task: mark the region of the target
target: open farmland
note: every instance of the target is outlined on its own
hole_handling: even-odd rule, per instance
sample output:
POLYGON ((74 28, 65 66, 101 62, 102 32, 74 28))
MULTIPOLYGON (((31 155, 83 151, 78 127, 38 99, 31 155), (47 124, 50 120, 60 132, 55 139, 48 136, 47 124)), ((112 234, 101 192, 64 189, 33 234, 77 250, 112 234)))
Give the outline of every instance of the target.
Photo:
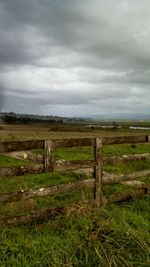
MULTIPOLYGON (((74 125, 76 124, 61 124, 56 126, 56 125, 51 126, 46 124, 44 125, 17 125, 1 124, 0 127, 0 140, 3 141, 23 140, 38 139, 56 139, 61 138, 59 139, 66 138, 81 138, 88 137, 90 138, 100 136, 113 136, 136 135, 149 134, 150 132, 150 131, 145 130, 131 130, 128 128, 132 125, 133 126, 150 127, 150 122, 146 121, 148 122, 122 122, 118 123, 118 125, 122 125, 124 127, 120 129, 100 129, 94 128, 96 129, 91 129, 88 127, 86 127, 86 124, 81 126, 80 124, 74 125)), ((107 126, 112 125, 112 122, 106 123, 102 122, 100 123, 96 123, 100 125, 105 125, 107 126)))
MULTIPOLYGON (((40 222, 36 221, 24 225, 12 226, 7 226, 1 225, 1 251, 0 260, 2 266, 149 266, 150 260, 150 227, 149 223, 150 217, 150 199, 148 195, 133 201, 111 204, 102 209, 97 208, 91 205, 93 193, 92 189, 83 189, 67 193, 25 200, 18 202, 1 204, 0 208, 1 214, 1 219, 18 215, 28 214, 29 211, 38 211, 42 208, 48 208, 67 205, 71 206, 64 215, 59 214, 54 218, 40 222), (75 207, 70 204, 76 203, 75 207)), ((21 176, 17 176, 1 179, 0 194, 22 190, 41 188, 73 182, 81 181, 90 177, 91 173, 90 171, 85 174, 81 169, 74 171, 56 171, 49 173, 40 173, 21 176)), ((67 132, 51 131, 47 128, 26 126, 9 126, 5 125, 0 134, 2 141, 16 141, 35 139, 71 138, 105 136, 141 135, 146 133, 139 131, 133 132, 120 130, 114 131, 106 131, 100 130, 81 132, 67 132)), ((109 145, 103 147, 103 156, 120 156, 122 155, 150 153, 150 143, 143 143, 139 144, 129 144, 109 145)), ((139 161, 104 165, 104 172, 111 174, 128 174, 145 170, 149 170, 150 159, 139 161)), ((58 160, 70 160, 93 159, 93 148, 88 146, 86 147, 62 148, 55 149, 55 158, 58 160)), ((0 154, 1 167, 35 164, 27 158, 13 158, 8 155, 0 154)), ((103 186, 103 191, 106 196, 132 189, 131 184, 113 184, 103 186)), ((150 176, 146 177, 139 177, 138 181, 150 184, 150 176)), ((43 155, 43 150, 32 150, 33 155, 43 155)))

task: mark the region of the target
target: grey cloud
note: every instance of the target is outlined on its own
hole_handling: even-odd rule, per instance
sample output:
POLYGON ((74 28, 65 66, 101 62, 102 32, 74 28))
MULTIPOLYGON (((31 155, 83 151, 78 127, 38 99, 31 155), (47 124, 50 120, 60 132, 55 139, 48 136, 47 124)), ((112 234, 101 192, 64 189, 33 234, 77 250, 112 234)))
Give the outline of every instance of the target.
POLYGON ((143 85, 150 85, 150 70, 138 71, 138 69, 135 73, 135 71, 124 74, 123 75, 113 76, 108 79, 106 79, 106 81, 107 83, 110 78, 110 81, 114 81, 117 82, 122 83, 126 84, 124 83, 130 84, 128 83, 134 84, 141 85, 145 86, 143 85))
MULTIPOLYGON (((3 2, 2 0, 5 12, 5 21, 6 19, 6 14, 9 22, 11 20, 10 28, 12 29, 11 35, 15 35, 14 31, 17 29, 18 33, 17 34, 20 42, 21 42, 19 51, 15 53, 14 49, 16 46, 14 39, 7 42, 12 46, 12 53, 14 56, 13 61, 21 58, 30 62, 29 57, 34 61, 34 56, 32 59, 32 52, 30 55, 30 50, 31 42, 27 48, 23 40, 19 37, 20 31, 24 32, 25 26, 34 27, 39 31, 39 33, 47 38, 47 45, 51 36, 58 46, 62 47, 62 46, 73 49, 81 53, 81 58, 85 56, 89 57, 91 54, 94 59, 93 64, 98 64, 97 59, 99 56, 99 66, 101 66, 101 62, 111 68, 115 63, 116 67, 123 68, 129 65, 138 66, 138 64, 147 65, 150 63, 150 59, 145 52, 145 49, 141 50, 139 43, 134 37, 135 33, 130 28, 128 24, 122 22, 124 18, 129 19, 132 23, 132 12, 129 12, 121 10, 121 5, 119 5, 123 16, 117 20, 112 16, 117 16, 119 11, 115 2, 106 1, 106 4, 94 0, 92 5, 92 1, 88 1, 82 0, 81 3, 78 1, 41 1, 28 0, 26 1, 13 0, 11 1, 7 0, 3 2), (91 7, 91 14, 88 9, 88 3, 91 7), (112 8, 112 14, 107 8, 112 8), (99 9, 99 13, 94 8, 94 7, 99 9), (96 12, 95 19, 93 12, 96 12)), ((134 18, 138 20, 138 14, 134 18)), ((10 46, 7 50, 11 51, 10 46)), ((135 31, 137 31, 137 26, 136 26, 135 31)), ((32 42, 32 36, 30 36, 32 42)), ((34 49, 34 43, 32 48, 34 49)), ((25 30, 25 35, 27 34, 25 30)))
POLYGON ((4 94, 2 88, 0 88, 0 111, 2 111, 4 104, 4 94))
POLYGON ((80 112, 95 112, 98 110, 103 113, 120 111, 120 105, 129 111, 136 112, 139 106, 142 112, 148 112, 148 107, 147 102, 150 97, 149 91, 150 77, 149 64, 150 66, 150 55, 149 51, 150 41, 150 19, 149 15, 150 5, 149 1, 124 1, 108 0, 104 1, 94 0, 54 0, 25 0, 0 0, 0 83, 3 89, 1 95, 1 99, 5 97, 6 101, 1 100, 1 106, 10 109, 18 102, 18 111, 26 107, 27 111, 32 110, 37 113, 37 104, 39 107, 39 112, 43 112, 44 106, 51 111, 57 108, 58 112, 68 112, 69 106, 72 113, 72 105, 78 106, 80 112))

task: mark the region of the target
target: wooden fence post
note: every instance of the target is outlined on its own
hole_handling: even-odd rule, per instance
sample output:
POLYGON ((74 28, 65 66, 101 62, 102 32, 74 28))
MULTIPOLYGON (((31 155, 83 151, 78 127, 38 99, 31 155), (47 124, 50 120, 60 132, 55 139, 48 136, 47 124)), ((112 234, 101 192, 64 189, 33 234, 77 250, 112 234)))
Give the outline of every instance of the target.
POLYGON ((53 148, 53 144, 52 140, 45 140, 44 145, 45 153, 44 158, 44 162, 45 172, 52 172, 54 168, 54 163, 53 148))
POLYGON ((102 145, 103 139, 101 138, 95 138, 94 151, 94 156, 95 160, 94 171, 95 185, 94 196, 96 203, 97 207, 98 206, 102 205, 102 168, 103 164, 102 153, 102 145))

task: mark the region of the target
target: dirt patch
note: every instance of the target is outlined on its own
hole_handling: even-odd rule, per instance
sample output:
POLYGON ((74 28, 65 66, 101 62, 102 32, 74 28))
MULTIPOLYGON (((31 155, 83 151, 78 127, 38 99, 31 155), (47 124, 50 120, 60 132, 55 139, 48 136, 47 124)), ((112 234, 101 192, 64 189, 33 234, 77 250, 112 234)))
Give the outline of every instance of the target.
POLYGON ((144 182, 137 180, 133 180, 131 181, 127 181, 120 183, 122 184, 132 186, 139 186, 145 184, 144 182))
POLYGON ((3 153, 3 155, 18 159, 25 159, 40 163, 43 161, 43 157, 41 155, 37 155, 33 153, 30 151, 15 151, 11 152, 3 153))
POLYGON ((8 156, 13 158, 22 159, 27 159, 28 156, 27 151, 15 151, 11 152, 3 153, 3 155, 8 156))
POLYGON ((90 176, 90 178, 93 174, 93 169, 91 168, 86 168, 82 169, 83 168, 76 170, 74 170, 75 173, 80 174, 81 173, 87 176, 90 176))

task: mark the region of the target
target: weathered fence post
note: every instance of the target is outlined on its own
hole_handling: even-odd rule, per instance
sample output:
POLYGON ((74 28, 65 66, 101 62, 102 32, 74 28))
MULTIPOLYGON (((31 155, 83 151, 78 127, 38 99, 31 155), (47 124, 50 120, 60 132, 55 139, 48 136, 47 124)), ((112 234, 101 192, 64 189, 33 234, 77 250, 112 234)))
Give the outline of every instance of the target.
POLYGON ((101 138, 95 138, 94 151, 94 156, 95 160, 94 171, 95 185, 94 196, 96 203, 97 207, 98 206, 102 205, 102 168, 103 164, 102 153, 102 145, 103 139, 101 138))
POLYGON ((45 140, 44 145, 45 153, 44 158, 44 162, 45 172, 49 172, 53 171, 54 167, 54 162, 53 147, 54 147, 53 144, 52 140, 45 140))

